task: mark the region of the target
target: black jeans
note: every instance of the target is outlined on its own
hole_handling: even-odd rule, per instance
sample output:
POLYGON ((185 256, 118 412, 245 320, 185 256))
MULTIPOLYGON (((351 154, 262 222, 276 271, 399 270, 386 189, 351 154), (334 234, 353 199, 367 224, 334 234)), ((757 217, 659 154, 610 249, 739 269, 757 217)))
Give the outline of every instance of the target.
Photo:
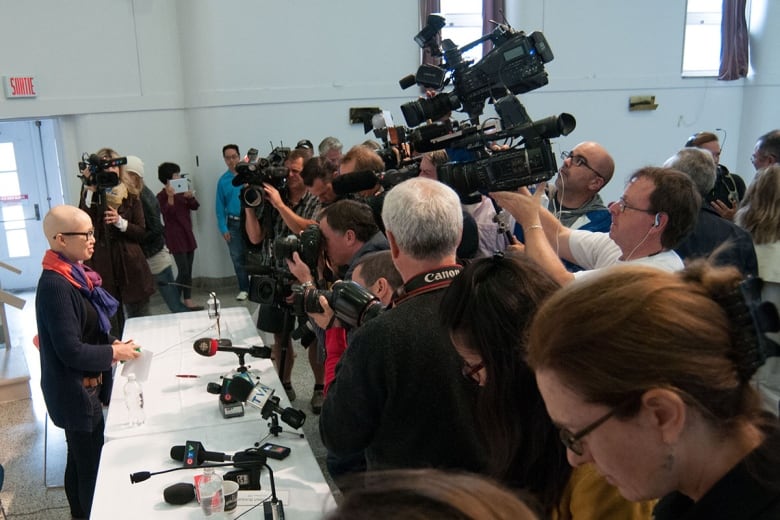
POLYGON ((104 441, 104 423, 102 407, 98 397, 100 386, 87 390, 90 394, 93 407, 94 418, 92 431, 86 431, 64 430, 68 449, 64 480, 64 487, 71 511, 71 516, 75 518, 88 518, 91 510, 101 452, 104 441))

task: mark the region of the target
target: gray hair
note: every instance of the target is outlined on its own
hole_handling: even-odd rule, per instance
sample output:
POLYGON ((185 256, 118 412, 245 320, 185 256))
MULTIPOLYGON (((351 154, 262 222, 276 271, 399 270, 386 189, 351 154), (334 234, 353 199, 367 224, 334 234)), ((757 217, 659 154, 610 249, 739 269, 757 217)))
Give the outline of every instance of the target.
POLYGON ((339 139, 332 136, 328 136, 321 141, 318 146, 318 150, 320 155, 325 155, 329 150, 335 149, 341 151, 343 146, 339 139))
POLYGON ((461 239, 463 224, 463 214, 457 194, 445 184, 429 179, 416 177, 403 182, 388 192, 383 205, 382 216, 386 230, 392 233, 400 250, 417 260, 428 260, 441 259, 454 253, 461 239))
POLYGON ((667 168, 672 168, 681 171, 690 177, 702 197, 705 198, 715 185, 717 172, 717 166, 711 153, 704 149, 688 147, 680 150, 673 156, 666 160, 663 166, 667 168))

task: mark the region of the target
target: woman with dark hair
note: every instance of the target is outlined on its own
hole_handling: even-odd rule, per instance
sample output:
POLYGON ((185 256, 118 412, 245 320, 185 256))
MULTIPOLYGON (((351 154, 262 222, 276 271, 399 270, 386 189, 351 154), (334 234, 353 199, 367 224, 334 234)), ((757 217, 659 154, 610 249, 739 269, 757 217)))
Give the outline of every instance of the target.
POLYGON ((440 312, 444 326, 449 330, 454 346, 464 360, 463 375, 481 386, 476 405, 476 415, 487 453, 489 474, 511 488, 527 490, 539 501, 545 516, 560 519, 605 518, 637 519, 650 517, 651 504, 632 504, 626 501, 589 466, 573 469, 567 464, 565 449, 558 440, 556 428, 546 411, 533 373, 525 362, 526 335, 529 324, 538 307, 559 288, 558 284, 536 264, 525 256, 505 256, 499 253, 490 258, 479 259, 469 264, 452 283, 443 297, 440 312))
POLYGON ((572 466, 591 463, 631 501, 661 498, 654 512, 654 519, 780 519, 780 432, 776 418, 761 411, 759 399, 750 381, 760 363, 763 340, 750 315, 759 298, 748 293, 736 268, 714 268, 700 261, 675 274, 640 266, 620 266, 562 289, 541 306, 530 330, 528 362, 535 374, 549 414, 560 429, 560 437, 572 466))

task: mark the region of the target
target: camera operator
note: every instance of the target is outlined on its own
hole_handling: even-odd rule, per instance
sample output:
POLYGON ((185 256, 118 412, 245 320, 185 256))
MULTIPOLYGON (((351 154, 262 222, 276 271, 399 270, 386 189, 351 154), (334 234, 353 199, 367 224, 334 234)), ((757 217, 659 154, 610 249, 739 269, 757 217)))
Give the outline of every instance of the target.
MULTIPOLYGON (((290 152, 283 165, 288 169, 287 182, 287 192, 285 197, 274 187, 267 183, 263 185, 265 202, 255 207, 245 207, 245 230, 250 249, 259 250, 262 261, 270 266, 272 262, 272 249, 275 238, 292 234, 299 234, 307 225, 317 223, 313 218, 319 210, 320 205, 317 199, 308 192, 301 176, 304 163, 310 156, 310 151, 305 149, 295 149, 290 152)), ((291 373, 294 361, 289 332, 281 329, 283 320, 279 318, 281 309, 265 304, 261 304, 259 310, 258 328, 274 334, 273 355, 278 372, 283 338, 288 337, 287 351, 290 355, 285 355, 285 365, 279 375, 290 401, 295 400, 296 395, 291 383, 291 373)), ((316 338, 313 334, 309 337, 300 338, 302 345, 307 349, 309 361, 315 380, 315 385, 312 406, 318 412, 321 405, 324 373, 324 369, 318 355, 316 348, 307 348, 316 342, 316 338)), ((290 320, 290 330, 294 320, 290 320)))
MULTIPOLYGON (((88 167, 82 171, 84 182, 79 207, 89 215, 95 229, 95 245, 93 257, 84 263, 100 274, 105 289, 120 302, 120 306, 112 321, 112 335, 121 337, 126 318, 147 315, 149 299, 155 290, 152 276, 141 246, 146 230, 143 208, 139 196, 141 192, 125 182, 124 167, 112 165, 95 173, 96 179, 91 178, 92 173, 88 167), (101 186, 102 177, 111 182, 101 186)), ((103 148, 94 154, 101 162, 121 158, 117 152, 109 148, 103 148)))
MULTIPOLYGON (((403 280, 395 267, 389 250, 367 253, 354 262, 354 269, 352 273, 352 280, 366 289, 377 298, 385 308, 389 305, 396 290, 403 285, 403 280)), ((325 364, 325 397, 331 383, 335 377, 336 367, 347 347, 352 333, 355 329, 347 329, 336 316, 325 295, 320 295, 319 303, 323 310, 321 313, 309 312, 309 316, 324 333, 324 340, 326 353, 325 364)), ((366 471, 365 453, 361 450, 353 454, 337 456, 329 452, 326 461, 329 474, 341 488, 340 478, 350 473, 366 471)), ((299 256, 294 255, 294 260, 289 262, 291 271, 301 269, 299 256)))
POLYGON ((382 214, 385 223, 393 261, 405 282, 391 308, 361 326, 355 333, 339 364, 320 417, 320 431, 325 446, 338 457, 365 450, 368 470, 390 467, 432 467, 478 471, 485 465, 474 426, 473 401, 476 396, 476 387, 462 376, 462 364, 446 332, 438 325, 437 309, 444 289, 461 269, 456 265, 455 251, 462 232, 462 212, 457 194, 446 185, 426 179, 414 178, 403 182, 388 192, 382 214))
POLYGON ((305 164, 302 173, 303 181, 309 192, 318 199, 319 203, 323 207, 333 203, 339 198, 334 191, 332 185, 333 176, 338 172, 338 164, 323 156, 310 158, 305 164))
MULTIPOLYGON (((363 202, 345 199, 337 202, 322 209, 320 215, 320 230, 324 239, 324 253, 337 277, 343 279, 350 279, 356 261, 368 253, 390 249, 385 236, 381 233, 376 225, 370 207, 363 202)), ((313 277, 306 264, 301 261, 299 255, 293 254, 293 261, 287 261, 293 275, 302 283, 315 283, 313 277)))

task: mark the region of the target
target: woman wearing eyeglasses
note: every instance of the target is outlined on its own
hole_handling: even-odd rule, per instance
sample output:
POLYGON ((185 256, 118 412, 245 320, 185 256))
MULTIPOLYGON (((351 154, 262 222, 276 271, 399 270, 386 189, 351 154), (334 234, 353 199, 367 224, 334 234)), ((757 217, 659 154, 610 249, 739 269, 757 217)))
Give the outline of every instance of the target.
POLYGON ((679 273, 668 273, 642 266, 616 266, 595 277, 569 285, 548 299, 537 313, 530 331, 528 362, 536 374, 539 389, 573 466, 590 463, 630 501, 661 498, 654 512, 654 519, 780 519, 780 434, 776 418, 761 411, 758 397, 750 381, 761 361, 759 336, 748 311, 759 299, 742 297, 739 271, 696 263, 679 273))
POLYGON ((544 518, 569 519, 650 519, 651 504, 630 504, 589 465, 573 470, 566 461, 565 447, 559 443, 556 428, 546 411, 533 373, 525 362, 526 334, 532 317, 541 303, 558 289, 559 285, 536 264, 525 256, 512 257, 498 254, 490 258, 479 259, 467 265, 446 291, 439 312, 456 349, 463 359, 463 376, 480 385, 475 413, 488 458, 488 473, 509 487, 530 492, 538 501, 544 518))

